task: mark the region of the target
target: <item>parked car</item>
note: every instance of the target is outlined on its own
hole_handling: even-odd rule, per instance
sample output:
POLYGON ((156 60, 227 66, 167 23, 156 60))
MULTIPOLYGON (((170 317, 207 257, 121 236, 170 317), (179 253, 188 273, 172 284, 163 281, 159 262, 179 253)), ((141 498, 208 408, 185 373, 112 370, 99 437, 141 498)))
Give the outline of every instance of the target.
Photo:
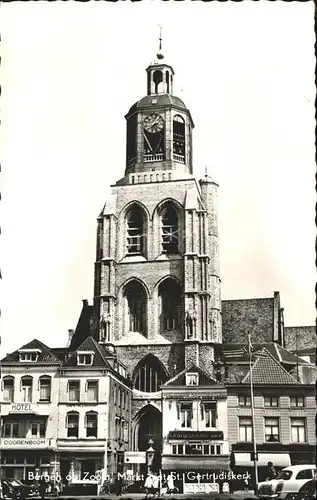
POLYGON ((261 499, 271 499, 273 498, 291 500, 295 499, 300 490, 304 485, 315 477, 316 471, 316 466, 313 464, 303 464, 299 465, 289 466, 280 471, 275 479, 260 482, 257 487, 257 497, 261 499))
POLYGON ((21 481, 13 479, 6 479, 1 481, 2 487, 2 494, 4 498, 25 499, 29 497, 30 495, 30 487, 22 483, 21 481))

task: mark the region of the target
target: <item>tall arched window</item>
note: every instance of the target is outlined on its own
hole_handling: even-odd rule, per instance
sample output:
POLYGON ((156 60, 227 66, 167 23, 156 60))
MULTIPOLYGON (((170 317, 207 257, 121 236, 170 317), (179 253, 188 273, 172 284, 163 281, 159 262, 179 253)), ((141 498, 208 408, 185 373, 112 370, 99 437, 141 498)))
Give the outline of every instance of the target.
POLYGON ((152 355, 149 355, 144 358, 141 363, 137 367, 134 379, 134 388, 140 391, 145 392, 157 392, 159 388, 166 380, 166 375, 159 360, 152 355))
POLYGON ((32 396, 33 382, 33 378, 30 376, 25 376, 21 378, 21 386, 22 398, 23 402, 32 402, 32 396))
POLYGON ((146 322, 147 300, 145 291, 142 285, 137 281, 135 280, 128 283, 125 288, 125 297, 127 302, 129 327, 129 331, 138 332, 146 335, 146 322))
POLYGON ((86 413, 85 421, 86 431, 86 437, 93 437, 97 438, 98 430, 98 416, 97 412, 91 411, 90 411, 86 413))
POLYGON ((40 399, 40 401, 45 402, 50 402, 51 396, 51 377, 49 376, 41 376, 39 379, 40 399))
POLYGON ((137 205, 133 205, 127 214, 126 218, 127 224, 127 253, 131 255, 142 255, 144 248, 144 221, 143 216, 141 210, 137 205))
POLYGON ((79 413, 74 411, 71 411, 67 413, 66 419, 67 437, 73 437, 78 438, 79 430, 79 413))
POLYGON ((175 115, 173 121, 173 159, 180 162, 185 163, 185 123, 183 118, 179 115, 175 115))
POLYGON ((10 376, 5 376, 3 379, 3 398, 4 402, 13 402, 14 400, 14 377, 10 376))
POLYGON ((168 278, 161 283, 159 287, 159 294, 161 307, 160 310, 160 319, 161 331, 169 331, 174 330, 179 328, 181 323, 181 290, 180 286, 174 279, 168 278))
POLYGON ((176 210, 172 204, 168 203, 163 210, 161 218, 162 224, 162 249, 163 253, 171 254, 175 254, 178 252, 179 236, 179 225, 178 216, 176 210))

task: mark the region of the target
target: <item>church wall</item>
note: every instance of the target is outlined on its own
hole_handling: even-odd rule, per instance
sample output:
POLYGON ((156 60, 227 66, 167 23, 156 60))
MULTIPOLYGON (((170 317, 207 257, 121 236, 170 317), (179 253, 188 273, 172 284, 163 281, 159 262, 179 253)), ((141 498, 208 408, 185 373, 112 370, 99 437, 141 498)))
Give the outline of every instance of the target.
POLYGON ((167 370, 170 377, 181 371, 184 367, 184 344, 177 344, 159 345, 152 344, 148 345, 140 345, 116 346, 116 351, 121 362, 126 366, 128 374, 132 377, 133 371, 138 363, 147 355, 150 353, 158 358, 167 370))

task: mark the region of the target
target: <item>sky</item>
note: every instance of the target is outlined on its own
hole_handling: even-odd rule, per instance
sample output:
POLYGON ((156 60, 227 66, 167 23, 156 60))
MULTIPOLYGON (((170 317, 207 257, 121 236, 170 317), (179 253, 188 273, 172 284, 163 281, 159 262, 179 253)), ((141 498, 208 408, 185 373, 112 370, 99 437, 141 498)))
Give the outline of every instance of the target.
POLYGON ((55 347, 66 345, 69 329, 76 327, 84 298, 92 302, 97 217, 107 197, 109 186, 123 176, 125 167, 125 115, 132 104, 146 94, 146 68, 155 58, 158 47, 158 25, 163 25, 163 60, 174 67, 174 94, 184 100, 194 119, 194 170, 197 177, 203 177, 206 165, 209 174, 219 185, 219 219, 222 299, 269 297, 280 290, 286 326, 310 325, 315 321, 314 182, 315 167, 314 106, 314 2, 193 2, 168 2, 144 0, 140 3, 122 2, 8 2, 1 5, 2 86, 1 183, 1 261, 2 280, 0 284, 2 356, 35 338, 55 347))

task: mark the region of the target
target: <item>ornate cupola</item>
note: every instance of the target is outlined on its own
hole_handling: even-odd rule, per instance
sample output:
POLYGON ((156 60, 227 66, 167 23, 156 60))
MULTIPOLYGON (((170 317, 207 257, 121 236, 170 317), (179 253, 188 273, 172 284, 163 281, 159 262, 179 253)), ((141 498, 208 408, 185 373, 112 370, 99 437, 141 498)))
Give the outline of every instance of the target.
POLYGON ((147 76, 147 95, 134 104, 126 115, 127 125, 127 138, 125 178, 118 182, 123 183, 151 182, 177 179, 192 176, 192 131, 194 124, 190 113, 183 101, 173 95, 173 80, 174 72, 173 67, 163 62, 164 57, 162 51, 162 39, 160 35, 159 44, 159 49, 156 60, 146 68, 147 76))

